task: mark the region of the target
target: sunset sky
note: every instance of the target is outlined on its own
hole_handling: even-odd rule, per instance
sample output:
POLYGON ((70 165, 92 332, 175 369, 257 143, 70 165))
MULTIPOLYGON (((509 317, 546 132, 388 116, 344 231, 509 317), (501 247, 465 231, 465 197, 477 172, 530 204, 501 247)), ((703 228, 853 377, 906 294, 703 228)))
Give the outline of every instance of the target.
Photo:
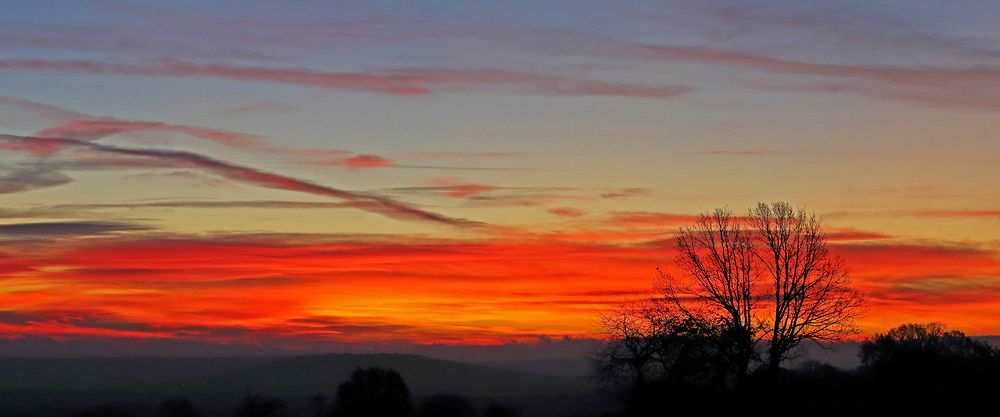
POLYGON ((785 200, 821 215, 834 250, 848 259, 854 283, 868 298, 869 310, 859 325, 869 334, 906 321, 940 321, 975 335, 1000 334, 1000 3, 988 1, 773 2, 567 1, 443 2, 87 1, 6 1, 0 4, 0 348, 34 343, 168 346, 188 344, 294 350, 329 350, 331 346, 492 345, 595 337, 596 315, 614 301, 648 291, 659 267, 672 269, 674 233, 700 213, 723 206, 741 213, 757 201, 785 200))

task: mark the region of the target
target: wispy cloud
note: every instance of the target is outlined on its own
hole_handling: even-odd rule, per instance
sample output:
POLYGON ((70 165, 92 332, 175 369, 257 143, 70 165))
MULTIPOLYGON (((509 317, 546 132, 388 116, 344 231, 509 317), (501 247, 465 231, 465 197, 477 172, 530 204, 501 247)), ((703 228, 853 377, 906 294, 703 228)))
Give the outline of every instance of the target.
POLYGON ((617 190, 608 191, 600 194, 600 197, 604 199, 622 199, 629 198, 651 194, 651 190, 644 188, 636 188, 625 188, 617 190))
POLYGON ((0 194, 13 193, 33 190, 58 186, 72 182, 72 179, 64 174, 48 167, 43 164, 21 164, 8 168, 0 167, 0 194))
POLYGON ((679 5, 687 12, 671 16, 666 14, 653 18, 657 22, 680 23, 679 19, 702 18, 698 29, 706 32, 711 37, 729 40, 764 35, 782 34, 841 47, 865 50, 905 50, 928 54, 938 54, 969 59, 992 60, 1000 57, 1000 51, 990 39, 951 36, 945 33, 942 28, 920 23, 859 3, 855 4, 840 2, 836 4, 807 5, 794 2, 756 3, 727 2, 722 4, 703 2, 696 5, 689 4, 679 5))
POLYGON ((179 133, 196 137, 234 147, 260 147, 262 139, 258 136, 224 130, 147 121, 136 121, 109 119, 74 119, 54 127, 39 131, 35 134, 42 137, 69 138, 92 140, 124 133, 132 133, 148 131, 179 133))
MULTIPOLYGON (((308 149, 281 147, 269 144, 262 136, 228 130, 144 120, 127 120, 89 115, 34 101, 13 97, 0 96, 0 104, 14 107, 37 115, 55 123, 53 126, 37 132, 34 136, 57 138, 67 138, 93 141, 112 136, 151 133, 166 133, 181 134, 210 141, 230 148, 286 158, 309 165, 324 166, 342 166, 354 171, 375 168, 385 168, 389 167, 419 169, 464 170, 507 170, 511 168, 477 166, 473 167, 443 166, 402 165, 387 157, 373 154, 357 154, 341 149, 308 149)), ((38 144, 39 151, 44 151, 44 145, 38 144)), ((420 158, 408 154, 406 158, 420 158)))
POLYGON ((765 149, 711 149, 707 150, 694 151, 695 154, 712 155, 724 155, 747 156, 765 156, 772 155, 785 156, 808 155, 829 155, 834 153, 826 153, 819 151, 805 151, 787 150, 765 149))
POLYGON ((369 154, 362 154, 344 158, 338 158, 330 160, 329 163, 337 165, 342 165, 352 170, 358 170, 372 168, 379 168, 395 166, 398 164, 394 161, 381 156, 369 154))
POLYGON ((347 90, 398 96, 422 96, 438 91, 482 91, 486 89, 505 89, 511 92, 555 96, 610 96, 656 98, 670 98, 693 91, 693 87, 673 85, 653 85, 624 82, 609 82, 538 73, 484 69, 398 69, 379 72, 332 72, 312 69, 230 65, 226 64, 202 64, 172 59, 165 59, 135 63, 116 63, 80 60, 0 59, 0 70, 65 73, 104 74, 179 77, 203 77, 318 87, 328 89, 347 90))
POLYGON ((497 189, 496 186, 480 183, 464 182, 457 178, 449 177, 432 179, 429 182, 442 193, 450 197, 459 198, 466 198, 493 191, 497 189))
POLYGON ((289 102, 274 100, 259 100, 222 110, 220 113, 224 115, 239 115, 246 114, 269 113, 285 113, 294 111, 300 109, 297 105, 289 102))
POLYGON ((585 212, 581 210, 568 207, 555 207, 546 209, 547 212, 554 215, 559 217, 563 217, 574 218, 584 216, 585 212))
MULTIPOLYGON (((862 210, 844 211, 829 213, 828 216, 843 217, 896 217, 905 216, 912 217, 933 218, 975 220, 983 220, 1000 219, 1000 210, 984 208, 982 209, 898 209, 876 210, 862 210)), ((913 198, 923 198, 925 195, 919 194, 913 198)))
POLYGON ((523 152, 490 152, 412 152, 404 154, 402 158, 418 158, 439 159, 462 158, 505 158, 514 157, 535 156, 542 155, 537 153, 523 152))
POLYGON ((453 218, 416 208, 387 197, 372 195, 329 187, 290 177, 258 170, 253 168, 228 163, 193 152, 130 148, 101 144, 74 139, 30 137, 0 134, 0 147, 15 151, 49 154, 51 150, 72 149, 88 151, 113 156, 121 156, 152 160, 167 166, 190 168, 198 168, 233 181, 256 185, 260 187, 292 191, 341 199, 350 202, 357 208, 400 219, 421 220, 457 226, 470 226, 476 223, 466 220, 453 218))
POLYGON ((156 201, 125 203, 94 203, 62 204, 40 207, 40 210, 53 210, 62 211, 118 209, 153 208, 194 208, 217 209, 251 208, 270 209, 323 209, 354 208, 353 204, 349 203, 306 201, 274 200, 240 200, 228 201, 206 200, 166 200, 162 201, 156 201))
POLYGON ((973 209, 969 210, 951 210, 937 209, 935 210, 930 209, 926 210, 915 210, 910 213, 913 215, 923 217, 940 217, 963 218, 999 219, 1000 219, 1000 210, 977 210, 973 209))
POLYGON ((75 221, 73 222, 51 222, 0 224, 0 236, 30 237, 71 236, 89 236, 132 231, 149 230, 148 227, 125 223, 107 222, 85 222, 75 221))

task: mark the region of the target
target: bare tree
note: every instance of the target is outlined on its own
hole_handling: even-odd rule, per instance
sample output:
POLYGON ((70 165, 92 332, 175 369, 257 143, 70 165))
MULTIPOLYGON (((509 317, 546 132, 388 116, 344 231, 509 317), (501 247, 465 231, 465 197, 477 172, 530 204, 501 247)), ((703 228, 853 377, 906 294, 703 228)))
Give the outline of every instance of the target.
POLYGON ((709 316, 723 323, 724 337, 730 340, 733 350, 731 357, 738 387, 744 383, 762 340, 767 342, 765 369, 773 375, 794 348, 806 339, 820 344, 857 333, 854 323, 863 310, 863 299, 860 293, 850 288, 848 269, 843 259, 829 251, 820 223, 814 215, 781 202, 771 204, 759 203, 746 218, 737 217, 729 209, 719 209, 702 215, 693 226, 681 229, 677 239, 676 267, 685 275, 683 280, 660 271, 660 287, 665 298, 690 317, 709 316))
POLYGON ((762 319, 769 339, 767 365, 768 372, 773 375, 792 350, 804 340, 810 340, 818 344, 841 339, 858 331, 853 322, 863 311, 864 302, 860 293, 850 287, 849 271, 842 257, 831 253, 827 247, 826 237, 816 216, 781 201, 770 204, 760 203, 750 211, 749 222, 758 236, 759 246, 755 252, 768 281, 768 312, 762 319))
POLYGON ((601 325, 607 339, 596 358, 594 371, 597 379, 618 391, 628 410, 627 415, 645 415, 665 405, 665 399, 681 400, 681 391, 695 387, 711 389, 724 387, 730 371, 728 353, 724 354, 720 342, 724 331, 717 321, 702 321, 700 317, 682 312, 661 297, 653 297, 625 301, 614 310, 602 316, 601 325))
POLYGON ((615 385, 631 380, 637 388, 645 385, 655 355, 657 326, 651 318, 652 305, 646 300, 627 300, 619 304, 615 309, 600 316, 600 327, 608 341, 595 358, 595 375, 599 380, 615 385))
POLYGON ((661 272, 660 286, 664 296, 689 317, 693 318, 708 315, 714 320, 721 321, 726 337, 733 342, 733 358, 737 386, 743 385, 756 350, 758 330, 756 316, 758 301, 755 292, 760 276, 751 233, 729 209, 717 209, 712 213, 703 214, 693 226, 681 229, 677 241, 678 254, 674 262, 690 279, 683 283, 668 274, 661 272))

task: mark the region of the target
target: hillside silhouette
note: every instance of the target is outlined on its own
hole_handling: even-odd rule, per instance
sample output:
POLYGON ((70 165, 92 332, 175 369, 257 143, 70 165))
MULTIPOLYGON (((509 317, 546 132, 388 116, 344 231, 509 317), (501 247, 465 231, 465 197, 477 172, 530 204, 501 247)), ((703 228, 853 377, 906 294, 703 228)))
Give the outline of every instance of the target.
MULTIPOLYGON (((588 378, 555 377, 403 354, 327 354, 279 358, 89 358, 64 359, 42 358, 0 358, 0 416, 69 416, 75 411, 111 404, 140 415, 157 415, 157 404, 169 398, 185 398, 204 406, 208 415, 231 415, 230 410, 251 392, 287 401, 290 415, 306 415, 310 397, 320 393, 332 398, 337 387, 359 368, 385 368, 400 372, 416 400, 444 393, 486 401, 490 399, 506 399, 539 411, 536 415, 545 415, 547 409, 561 409, 563 403, 579 403, 581 409, 610 408, 610 402, 593 397, 594 385, 588 378)), ((92 409, 96 414, 104 409, 92 409)))

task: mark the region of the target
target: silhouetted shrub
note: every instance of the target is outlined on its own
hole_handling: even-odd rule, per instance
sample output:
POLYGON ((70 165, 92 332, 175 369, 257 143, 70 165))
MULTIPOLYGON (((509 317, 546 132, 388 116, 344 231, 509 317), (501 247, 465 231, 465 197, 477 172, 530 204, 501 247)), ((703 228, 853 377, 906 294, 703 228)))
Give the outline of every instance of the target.
POLYGON ((421 401, 419 409, 419 416, 424 417, 475 417, 476 411, 472 403, 462 396, 451 394, 437 394, 421 401))
POLYGON ((183 398, 175 398, 164 401, 160 406, 160 415, 163 417, 201 417, 202 414, 192 402, 183 398))
POLYGON ((1000 352, 985 342, 975 340, 956 330, 947 330, 942 324, 933 323, 929 324, 904 324, 867 340, 862 345, 860 355, 865 372, 870 376, 874 385, 873 392, 878 402, 883 404, 882 409, 915 414, 953 414, 962 410, 970 410, 993 403, 1000 386, 1000 352))
POLYGON ((248 393, 243 399, 237 407, 235 415, 238 417, 276 417, 282 415, 286 407, 285 403, 281 398, 267 397, 251 393, 248 393))
POLYGON ((340 417, 392 417, 409 416, 413 414, 410 392, 403 379, 398 372, 390 369, 372 368, 364 369, 358 368, 352 374, 349 379, 338 386, 337 397, 331 416, 340 417))

